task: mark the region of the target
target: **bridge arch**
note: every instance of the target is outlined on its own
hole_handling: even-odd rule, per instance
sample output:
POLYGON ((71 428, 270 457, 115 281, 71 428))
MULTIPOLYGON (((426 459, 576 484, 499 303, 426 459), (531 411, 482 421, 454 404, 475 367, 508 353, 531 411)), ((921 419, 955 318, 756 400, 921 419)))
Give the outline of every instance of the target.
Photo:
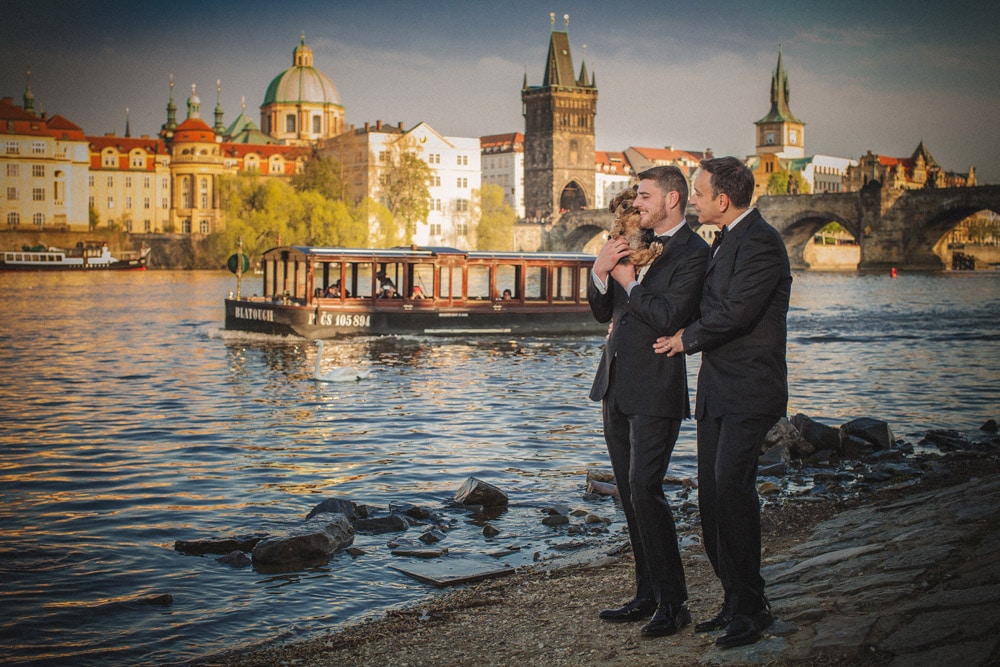
MULTIPOLYGON (((817 232, 831 222, 836 222, 850 233, 856 241, 860 241, 860 233, 857 229, 857 219, 847 219, 838 212, 830 210, 804 210, 789 221, 780 231, 786 246, 792 268, 807 269, 812 267, 812 263, 807 257, 807 251, 817 232)), ((855 261, 853 269, 858 265, 855 261)))
POLYGON ((577 211, 586 209, 589 205, 585 189, 575 180, 571 180, 564 185, 561 191, 559 201, 559 207, 560 211, 577 211))

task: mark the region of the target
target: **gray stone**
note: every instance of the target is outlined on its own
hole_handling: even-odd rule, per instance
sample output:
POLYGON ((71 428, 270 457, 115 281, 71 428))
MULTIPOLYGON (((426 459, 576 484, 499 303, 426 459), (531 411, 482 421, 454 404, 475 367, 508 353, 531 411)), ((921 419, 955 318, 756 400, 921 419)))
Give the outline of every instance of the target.
POLYGON ((830 593, 836 595, 850 595, 867 594, 875 589, 886 587, 893 587, 903 584, 912 584, 923 570, 908 570, 889 574, 885 573, 856 576, 839 582, 830 589, 830 593))
POLYGON ((958 643, 913 653, 905 653, 898 656, 889 663, 889 667, 940 667, 944 665, 967 665, 971 666, 992 664, 990 658, 998 644, 998 638, 993 638, 982 641, 958 643))
POLYGON ((313 508, 306 516, 306 521, 321 513, 339 513, 344 515, 352 524, 358 516, 358 505, 352 501, 339 498, 327 498, 313 508))
POLYGON ((865 545, 842 549, 818 555, 800 562, 788 571, 789 573, 794 574, 813 567, 826 566, 848 559, 852 559, 865 554, 881 551, 885 547, 880 544, 865 545))
POLYGON ((312 519, 281 534, 270 537, 257 543, 252 552, 254 568, 261 572, 274 573, 294 571, 324 563, 339 549, 347 546, 353 542, 354 530, 347 518, 342 514, 316 514, 312 519))
POLYGON ((798 413, 789 421, 799 432, 804 440, 814 447, 816 451, 829 450, 838 453, 842 451, 841 429, 828 426, 815 421, 803 414, 798 413))
POLYGON ((174 547, 176 551, 192 555, 225 555, 235 551, 250 552, 256 544, 266 537, 265 535, 252 535, 227 538, 189 541, 181 540, 176 541, 174 547))
POLYGON ((931 544, 929 545, 914 545, 901 551, 886 559, 882 566, 883 570, 907 570, 917 567, 928 567, 945 561, 956 548, 948 544, 931 544))
POLYGON ((867 639, 878 618, 876 615, 849 616, 839 615, 831 615, 816 626, 812 645, 812 649, 817 652, 829 655, 854 655, 867 639))
POLYGON ((876 643, 879 649, 895 654, 911 652, 915 649, 954 639, 969 639, 981 637, 991 632, 995 634, 1000 621, 1000 617, 995 614, 995 606, 991 604, 957 609, 942 610, 918 614, 914 619, 883 640, 876 643))
POLYGON ((388 516, 359 519, 353 523, 355 528, 358 532, 369 534, 381 534, 389 532, 399 532, 408 530, 410 526, 409 522, 402 514, 389 514, 388 516))
POLYGON ((864 417, 852 420, 842 425, 840 429, 846 435, 860 438, 874 445, 876 449, 883 450, 888 449, 895 443, 895 438, 888 423, 882 420, 864 417))
POLYGON ((480 505, 486 508, 507 507, 509 503, 508 496, 497 487, 474 477, 468 477, 454 497, 454 502, 465 505, 480 505))

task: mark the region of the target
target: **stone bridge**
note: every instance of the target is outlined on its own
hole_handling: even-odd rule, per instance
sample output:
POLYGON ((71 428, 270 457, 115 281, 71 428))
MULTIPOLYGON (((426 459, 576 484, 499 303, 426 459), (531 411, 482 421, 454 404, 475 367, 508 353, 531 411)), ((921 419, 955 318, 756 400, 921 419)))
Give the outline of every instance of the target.
MULTIPOLYGON (((946 267, 933 249, 940 239, 967 217, 981 210, 989 210, 1000 214, 1000 185, 916 190, 890 190, 873 181, 860 192, 810 195, 764 196, 755 203, 762 214, 784 237, 792 264, 797 268, 809 268, 803 257, 803 250, 816 232, 831 221, 836 221, 855 236, 861 248, 859 270, 879 270, 891 267, 908 270, 940 270, 946 267)), ((540 249, 552 251, 582 251, 600 232, 610 230, 612 215, 605 211, 579 211, 565 214, 543 231, 540 249)), ((697 229, 697 217, 689 208, 688 221, 697 229)))

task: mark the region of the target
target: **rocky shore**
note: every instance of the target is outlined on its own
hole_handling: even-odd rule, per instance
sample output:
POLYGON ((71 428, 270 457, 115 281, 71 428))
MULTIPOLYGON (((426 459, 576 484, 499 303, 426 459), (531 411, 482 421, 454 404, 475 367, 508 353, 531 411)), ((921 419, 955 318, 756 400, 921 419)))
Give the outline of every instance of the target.
MULTIPOLYGON (((770 453, 784 474, 761 475, 765 577, 776 621, 760 643, 727 651, 714 647, 714 633, 696 633, 690 627, 663 639, 641 639, 637 626, 608 624, 597 619, 598 610, 625 602, 631 593, 632 571, 627 542, 545 562, 510 576, 476 583, 338 631, 239 648, 186 665, 240 667, 282 665, 676 665, 711 664, 828 665, 1000 665, 1000 617, 994 611, 1000 595, 1000 444, 990 421, 978 435, 934 430, 915 444, 890 439, 885 447, 876 446, 882 427, 868 422, 868 436, 849 435, 840 428, 840 452, 820 449, 816 444, 831 433, 793 418, 793 428, 775 433, 770 450, 782 442, 787 454, 770 453), (858 459, 842 458, 844 445, 856 447, 858 459), (826 459, 826 469, 813 468, 826 459)), ((716 612, 722 595, 697 539, 696 517, 689 506, 678 517, 693 618, 704 618, 716 612)))

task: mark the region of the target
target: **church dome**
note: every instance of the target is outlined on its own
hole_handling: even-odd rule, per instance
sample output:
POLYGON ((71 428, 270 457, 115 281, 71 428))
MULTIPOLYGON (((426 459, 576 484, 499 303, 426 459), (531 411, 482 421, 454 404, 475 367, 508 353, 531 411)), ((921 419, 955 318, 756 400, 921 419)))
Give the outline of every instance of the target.
POLYGON ((333 104, 339 107, 341 103, 337 88, 328 76, 314 67, 312 49, 305 45, 304 36, 293 52, 293 65, 274 78, 268 87, 264 98, 263 105, 291 103, 333 104))

